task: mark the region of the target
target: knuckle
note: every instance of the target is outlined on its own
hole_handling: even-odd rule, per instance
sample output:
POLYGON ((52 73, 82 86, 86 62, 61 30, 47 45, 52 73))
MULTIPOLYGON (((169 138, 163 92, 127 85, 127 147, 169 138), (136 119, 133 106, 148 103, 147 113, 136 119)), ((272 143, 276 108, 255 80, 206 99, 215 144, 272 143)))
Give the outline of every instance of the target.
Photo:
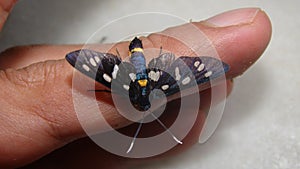
POLYGON ((37 67, 32 66, 29 70, 28 68, 18 70, 14 69, 6 69, 2 71, 1 72, 1 78, 4 79, 8 84, 8 82, 16 87, 16 89, 25 89, 25 91, 29 91, 34 87, 39 84, 43 84, 45 79, 44 80, 44 76, 40 76, 44 74, 44 73, 39 72, 37 67))
POLYGON ((41 62, 33 64, 25 68, 16 70, 17 69, 11 69, 11 68, 3 70, 0 71, 0 79, 3 81, 9 82, 11 84, 22 89, 25 89, 25 91, 34 92, 32 91, 38 88, 40 89, 43 87, 51 87, 56 78, 58 74, 56 68, 56 66, 55 61, 47 61, 45 62, 41 62))
POLYGON ((57 100, 55 95, 57 94, 56 92, 52 93, 54 85, 60 79, 57 79, 57 69, 55 61, 48 61, 34 64, 22 69, 17 70, 15 69, 10 69, 0 70, 0 81, 4 90, 0 94, 9 93, 13 92, 13 98, 15 103, 18 103, 21 108, 22 106, 22 112, 27 112, 32 115, 38 118, 45 128, 43 130, 46 134, 55 139, 62 141, 64 137, 63 137, 61 133, 61 129, 63 125, 61 122, 66 120, 60 119, 64 116, 59 117, 56 112, 64 112, 63 108, 57 100))

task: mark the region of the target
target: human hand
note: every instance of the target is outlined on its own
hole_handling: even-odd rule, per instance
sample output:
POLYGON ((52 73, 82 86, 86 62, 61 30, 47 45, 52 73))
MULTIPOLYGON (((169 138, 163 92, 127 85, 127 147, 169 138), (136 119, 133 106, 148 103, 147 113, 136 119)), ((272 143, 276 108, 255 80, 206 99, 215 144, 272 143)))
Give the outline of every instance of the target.
MULTIPOLYGON (((89 165, 104 168, 127 168, 133 165, 144 163, 149 159, 133 159, 123 158, 109 153, 100 148, 87 138, 76 116, 72 100, 72 91, 71 87, 73 68, 64 60, 65 54, 82 47, 82 45, 65 45, 61 46, 49 45, 38 45, 36 46, 29 46, 15 47, 7 50, 0 55, 0 102, 1 106, 0 111, 0 166, 7 167, 17 167, 31 163, 27 168, 89 168, 89 165), (42 156, 46 156, 39 160, 42 156)), ((216 48, 221 59, 230 65, 230 70, 227 74, 228 95, 233 87, 231 79, 241 74, 257 60, 266 48, 271 36, 271 24, 265 13, 258 9, 242 9, 220 15, 201 22, 192 23, 206 34, 216 48)), ((167 40, 157 34, 153 34, 142 40, 145 47, 162 47, 167 50, 174 52, 177 56, 181 54, 187 55, 191 54, 187 47, 181 45, 180 42, 167 40)), ((197 142, 205 117, 207 103, 201 107, 197 121, 187 137, 183 140, 184 144, 161 156, 155 157, 158 159, 184 150, 197 142)), ((107 110, 104 115, 107 121, 113 126, 125 127, 121 130, 135 131, 136 126, 128 126, 128 121, 120 116, 111 104, 105 104, 102 108, 107 110)), ((122 56, 126 56, 128 42, 115 44, 122 56)), ((190 32, 178 31, 179 26, 164 31, 173 33, 188 34, 190 32)), ((111 45, 99 45, 98 51, 106 51, 111 45)), ((165 112, 172 111, 172 105, 178 104, 178 100, 174 100, 165 112)), ((209 96, 209 89, 202 92, 201 96, 209 96)), ((154 131, 147 127, 143 132, 150 133, 154 131)), ((203 97, 209 102, 209 97, 203 97)), ((98 102, 102 102, 100 97, 98 102)), ((167 118, 171 120, 172 116, 167 118)))

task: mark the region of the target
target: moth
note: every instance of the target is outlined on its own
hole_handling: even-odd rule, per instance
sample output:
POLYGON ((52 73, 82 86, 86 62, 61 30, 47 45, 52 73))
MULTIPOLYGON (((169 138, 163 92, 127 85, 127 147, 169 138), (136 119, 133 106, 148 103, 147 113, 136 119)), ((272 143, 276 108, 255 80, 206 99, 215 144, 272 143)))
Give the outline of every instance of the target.
MULTIPOLYGON (((151 105, 150 100, 158 98, 171 96, 181 91, 204 83, 217 78, 229 70, 229 65, 213 57, 203 56, 197 56, 193 57, 189 56, 181 56, 176 59, 172 53, 160 53, 158 57, 154 58, 146 65, 146 60, 144 54, 142 41, 136 37, 129 43, 129 61, 123 61, 119 56, 109 53, 103 53, 87 49, 76 50, 67 54, 66 59, 74 68, 110 89, 116 90, 114 92, 129 98, 133 107, 142 113, 144 113, 137 130, 127 152, 128 154, 132 149, 135 141, 141 128, 144 118, 144 114, 150 109, 151 105), (150 99, 150 93, 155 90, 161 90, 162 92, 152 94, 150 99)), ((149 113, 161 124, 177 143, 182 144, 182 142, 173 135, 168 129, 152 112, 149 113)))

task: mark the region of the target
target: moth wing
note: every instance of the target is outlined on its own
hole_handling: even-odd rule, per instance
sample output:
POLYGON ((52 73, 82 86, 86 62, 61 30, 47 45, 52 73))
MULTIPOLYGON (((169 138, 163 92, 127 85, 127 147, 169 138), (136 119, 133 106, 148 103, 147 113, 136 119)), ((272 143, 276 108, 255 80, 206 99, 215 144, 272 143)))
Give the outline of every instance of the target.
POLYGON ((172 74, 177 80, 181 85, 187 85, 188 87, 189 82, 188 84, 187 78, 195 79, 195 80, 198 85, 209 81, 217 78, 229 71, 229 65, 216 58, 212 57, 205 56, 197 57, 182 56, 175 60, 167 71, 172 73, 172 74))
POLYGON ((168 66, 167 66, 165 70, 162 70, 154 68, 150 68, 148 74, 151 80, 151 85, 153 89, 159 89, 163 91, 166 96, 170 96, 182 90, 193 87, 200 84, 204 83, 217 78, 229 70, 229 65, 215 58, 211 57, 195 57, 181 56, 175 60, 168 66), (161 72, 158 79, 156 73, 153 79, 151 74, 155 74, 150 72, 161 72))
POLYGON ((174 54, 170 53, 164 53, 159 56, 160 57, 154 58, 148 63, 148 67, 149 69, 153 68, 161 70, 163 70, 163 71, 168 69, 171 65, 174 62, 175 58, 174 54))
POLYGON ((131 73, 135 73, 135 69, 133 65, 127 62, 122 62, 121 58, 109 53, 102 53, 87 49, 83 49, 74 51, 66 55, 66 59, 71 65, 82 73, 109 88, 112 88, 113 83, 113 88, 124 92, 125 94, 126 86, 124 89, 124 85, 130 83, 130 79, 129 74, 131 73))

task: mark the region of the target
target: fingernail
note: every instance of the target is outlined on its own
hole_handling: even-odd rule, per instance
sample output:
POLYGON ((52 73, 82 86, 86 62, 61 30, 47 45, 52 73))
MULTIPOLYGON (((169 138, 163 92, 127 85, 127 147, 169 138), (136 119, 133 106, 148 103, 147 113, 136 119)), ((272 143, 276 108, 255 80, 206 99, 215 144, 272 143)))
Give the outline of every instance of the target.
POLYGON ((253 21, 257 14, 261 9, 257 8, 246 8, 242 9, 238 9, 226 12, 220 14, 210 18, 206 20, 207 23, 215 27, 224 27, 237 25, 250 23, 253 22, 253 21))

